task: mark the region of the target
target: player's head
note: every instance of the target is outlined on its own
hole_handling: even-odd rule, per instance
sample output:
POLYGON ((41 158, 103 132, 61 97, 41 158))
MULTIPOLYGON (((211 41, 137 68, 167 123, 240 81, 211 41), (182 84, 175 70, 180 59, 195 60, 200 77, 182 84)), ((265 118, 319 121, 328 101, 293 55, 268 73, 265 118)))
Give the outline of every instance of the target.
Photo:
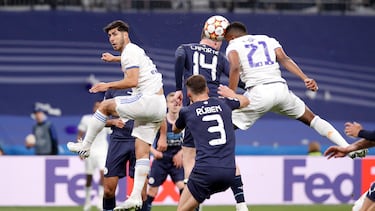
POLYGON ((179 105, 176 103, 176 99, 174 99, 175 93, 176 92, 170 92, 166 97, 168 112, 173 113, 178 113, 181 107, 181 105, 179 105))
POLYGON ((245 25, 243 23, 239 22, 232 22, 226 29, 225 36, 224 36, 226 41, 228 42, 233 39, 246 35, 247 35, 247 29, 245 25))
POLYGON ((108 24, 108 25, 104 27, 104 31, 108 34, 109 40, 109 41, 112 45, 113 49, 117 51, 122 51, 126 44, 130 42, 128 33, 129 31, 129 25, 126 23, 120 20, 116 20, 108 24))
POLYGON ((201 35, 201 39, 200 44, 204 44, 209 46, 215 49, 216 50, 220 50, 221 44, 222 46, 222 41, 215 41, 210 39, 206 37, 204 33, 204 29, 203 28, 201 35))
POLYGON ((36 122, 40 123, 44 122, 47 118, 47 115, 46 115, 44 110, 40 108, 35 108, 33 112, 32 116, 35 120, 36 122))
POLYGON ((194 98, 200 95, 207 95, 208 97, 208 89, 207 84, 205 78, 201 75, 193 75, 188 78, 186 82, 187 92, 188 97, 194 102, 193 98, 194 98))

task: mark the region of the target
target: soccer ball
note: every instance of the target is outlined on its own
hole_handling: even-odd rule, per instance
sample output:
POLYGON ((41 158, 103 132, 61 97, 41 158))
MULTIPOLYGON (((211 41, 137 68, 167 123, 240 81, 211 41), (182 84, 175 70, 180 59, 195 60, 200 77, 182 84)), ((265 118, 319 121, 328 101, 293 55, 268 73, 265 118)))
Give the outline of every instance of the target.
POLYGON ((36 142, 36 139, 34 135, 32 134, 30 134, 25 137, 25 142, 28 147, 30 147, 35 146, 36 142))
POLYGON ((224 39, 225 31, 229 24, 229 22, 225 17, 218 15, 216 15, 211 17, 205 22, 204 29, 204 34, 206 38, 216 41, 220 41, 224 39))

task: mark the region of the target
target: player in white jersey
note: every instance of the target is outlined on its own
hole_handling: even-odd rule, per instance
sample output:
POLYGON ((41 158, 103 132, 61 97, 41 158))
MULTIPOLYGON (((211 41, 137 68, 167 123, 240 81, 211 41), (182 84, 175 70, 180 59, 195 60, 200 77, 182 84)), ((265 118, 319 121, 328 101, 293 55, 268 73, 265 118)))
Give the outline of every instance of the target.
MULTIPOLYGON (((92 183, 94 171, 98 169, 100 174, 100 179, 97 192, 98 202, 97 206, 99 210, 102 210, 102 203, 104 192, 103 184, 104 176, 104 171, 108 146, 107 136, 110 132, 110 128, 103 128, 103 130, 98 133, 93 144, 91 148, 90 157, 84 160, 85 164, 86 183, 85 188, 85 198, 84 211, 87 211, 91 209, 91 199, 92 183)), ((83 138, 87 130, 89 122, 92 117, 92 113, 82 116, 78 128, 77 141, 83 138)), ((95 112, 98 107, 100 103, 99 101, 94 103, 93 112, 95 112)))
MULTIPOLYGON (((236 90, 240 78, 246 85, 244 95, 248 97, 251 103, 245 108, 233 111, 233 124, 244 131, 252 126, 255 122, 266 113, 270 111, 296 119, 311 127, 321 135, 326 137, 337 145, 345 147, 349 145, 341 135, 330 123, 316 115, 308 108, 302 100, 290 91, 285 80, 281 77, 280 64, 292 73, 299 77, 305 84, 306 88, 314 92, 318 90, 318 86, 314 79, 308 77, 290 57, 288 57, 279 43, 276 39, 263 35, 248 35, 247 30, 245 25, 239 22, 232 22, 226 30, 225 39, 229 43, 226 52, 230 65, 229 88, 236 90)), ((363 157, 367 154, 367 150, 361 150, 350 154, 350 157, 363 157)))
POLYGON ((163 91, 162 77, 151 60, 139 46, 131 43, 128 32, 130 27, 123 21, 118 20, 107 25, 104 29, 114 50, 121 52, 121 66, 125 76, 122 80, 105 83, 99 83, 94 85, 89 91, 92 93, 103 92, 109 89, 121 89, 132 88, 132 96, 120 96, 102 101, 98 109, 91 120, 84 140, 80 144, 69 142, 68 147, 71 151, 76 152, 82 157, 88 157, 90 153, 90 148, 98 132, 105 126, 108 116, 113 115, 119 116, 124 122, 130 119, 134 119, 134 124, 132 136, 136 137, 135 146, 136 161, 133 190, 130 196, 125 202, 113 210, 124 210, 135 207, 142 207, 142 202, 141 193, 147 177, 150 167, 149 152, 161 123, 165 117, 166 111, 166 104, 163 91))

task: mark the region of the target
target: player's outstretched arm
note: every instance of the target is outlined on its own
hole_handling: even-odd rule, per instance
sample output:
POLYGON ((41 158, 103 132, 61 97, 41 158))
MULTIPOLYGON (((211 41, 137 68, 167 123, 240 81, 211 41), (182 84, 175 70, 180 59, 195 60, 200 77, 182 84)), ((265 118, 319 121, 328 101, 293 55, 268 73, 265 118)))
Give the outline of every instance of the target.
POLYGON ((238 99, 240 103, 240 108, 246 107, 250 102, 248 98, 240 94, 236 94, 233 90, 226 86, 222 85, 221 84, 218 88, 218 94, 221 96, 228 98, 238 99))
POLYGON ((304 81, 306 88, 312 91, 316 91, 318 90, 318 86, 315 80, 307 77, 295 62, 288 56, 286 54, 283 50, 282 48, 276 48, 275 51, 277 61, 290 72, 294 74, 304 81))
POLYGON ((167 150, 167 124, 166 119, 164 119, 161 124, 159 131, 159 138, 157 144, 157 150, 161 152, 163 152, 167 150))
POLYGON ((115 81, 106 83, 98 83, 92 86, 92 88, 88 91, 91 93, 103 92, 106 91, 111 88, 114 89, 124 89, 136 87, 138 84, 139 72, 139 68, 130 68, 132 69, 127 69, 123 79, 119 81, 115 81))
POLYGON ((359 150, 373 147, 375 146, 375 142, 369 141, 365 139, 361 139, 346 147, 334 146, 329 147, 325 152, 324 155, 329 157, 327 158, 329 159, 333 157, 336 158, 341 157, 345 157, 348 153, 359 150))
POLYGON ((121 62, 121 56, 115 56, 110 53, 106 52, 104 54, 103 52, 101 59, 106 62, 121 62))
POLYGON ((173 100, 176 102, 177 106, 181 106, 182 104, 183 98, 183 94, 182 90, 177 90, 176 92, 175 90, 175 95, 173 96, 173 100))

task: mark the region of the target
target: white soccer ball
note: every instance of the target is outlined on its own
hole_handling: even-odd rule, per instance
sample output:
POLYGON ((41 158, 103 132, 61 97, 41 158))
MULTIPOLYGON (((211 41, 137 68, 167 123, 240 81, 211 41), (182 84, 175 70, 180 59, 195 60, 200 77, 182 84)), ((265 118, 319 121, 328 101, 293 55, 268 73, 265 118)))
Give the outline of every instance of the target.
POLYGON ((36 139, 34 135, 32 134, 30 134, 26 136, 25 141, 27 146, 34 146, 36 142, 36 139))
POLYGON ((225 31, 229 24, 229 22, 225 17, 218 15, 216 15, 211 17, 205 22, 204 27, 204 33, 205 37, 215 41, 220 41, 224 39, 225 31))

